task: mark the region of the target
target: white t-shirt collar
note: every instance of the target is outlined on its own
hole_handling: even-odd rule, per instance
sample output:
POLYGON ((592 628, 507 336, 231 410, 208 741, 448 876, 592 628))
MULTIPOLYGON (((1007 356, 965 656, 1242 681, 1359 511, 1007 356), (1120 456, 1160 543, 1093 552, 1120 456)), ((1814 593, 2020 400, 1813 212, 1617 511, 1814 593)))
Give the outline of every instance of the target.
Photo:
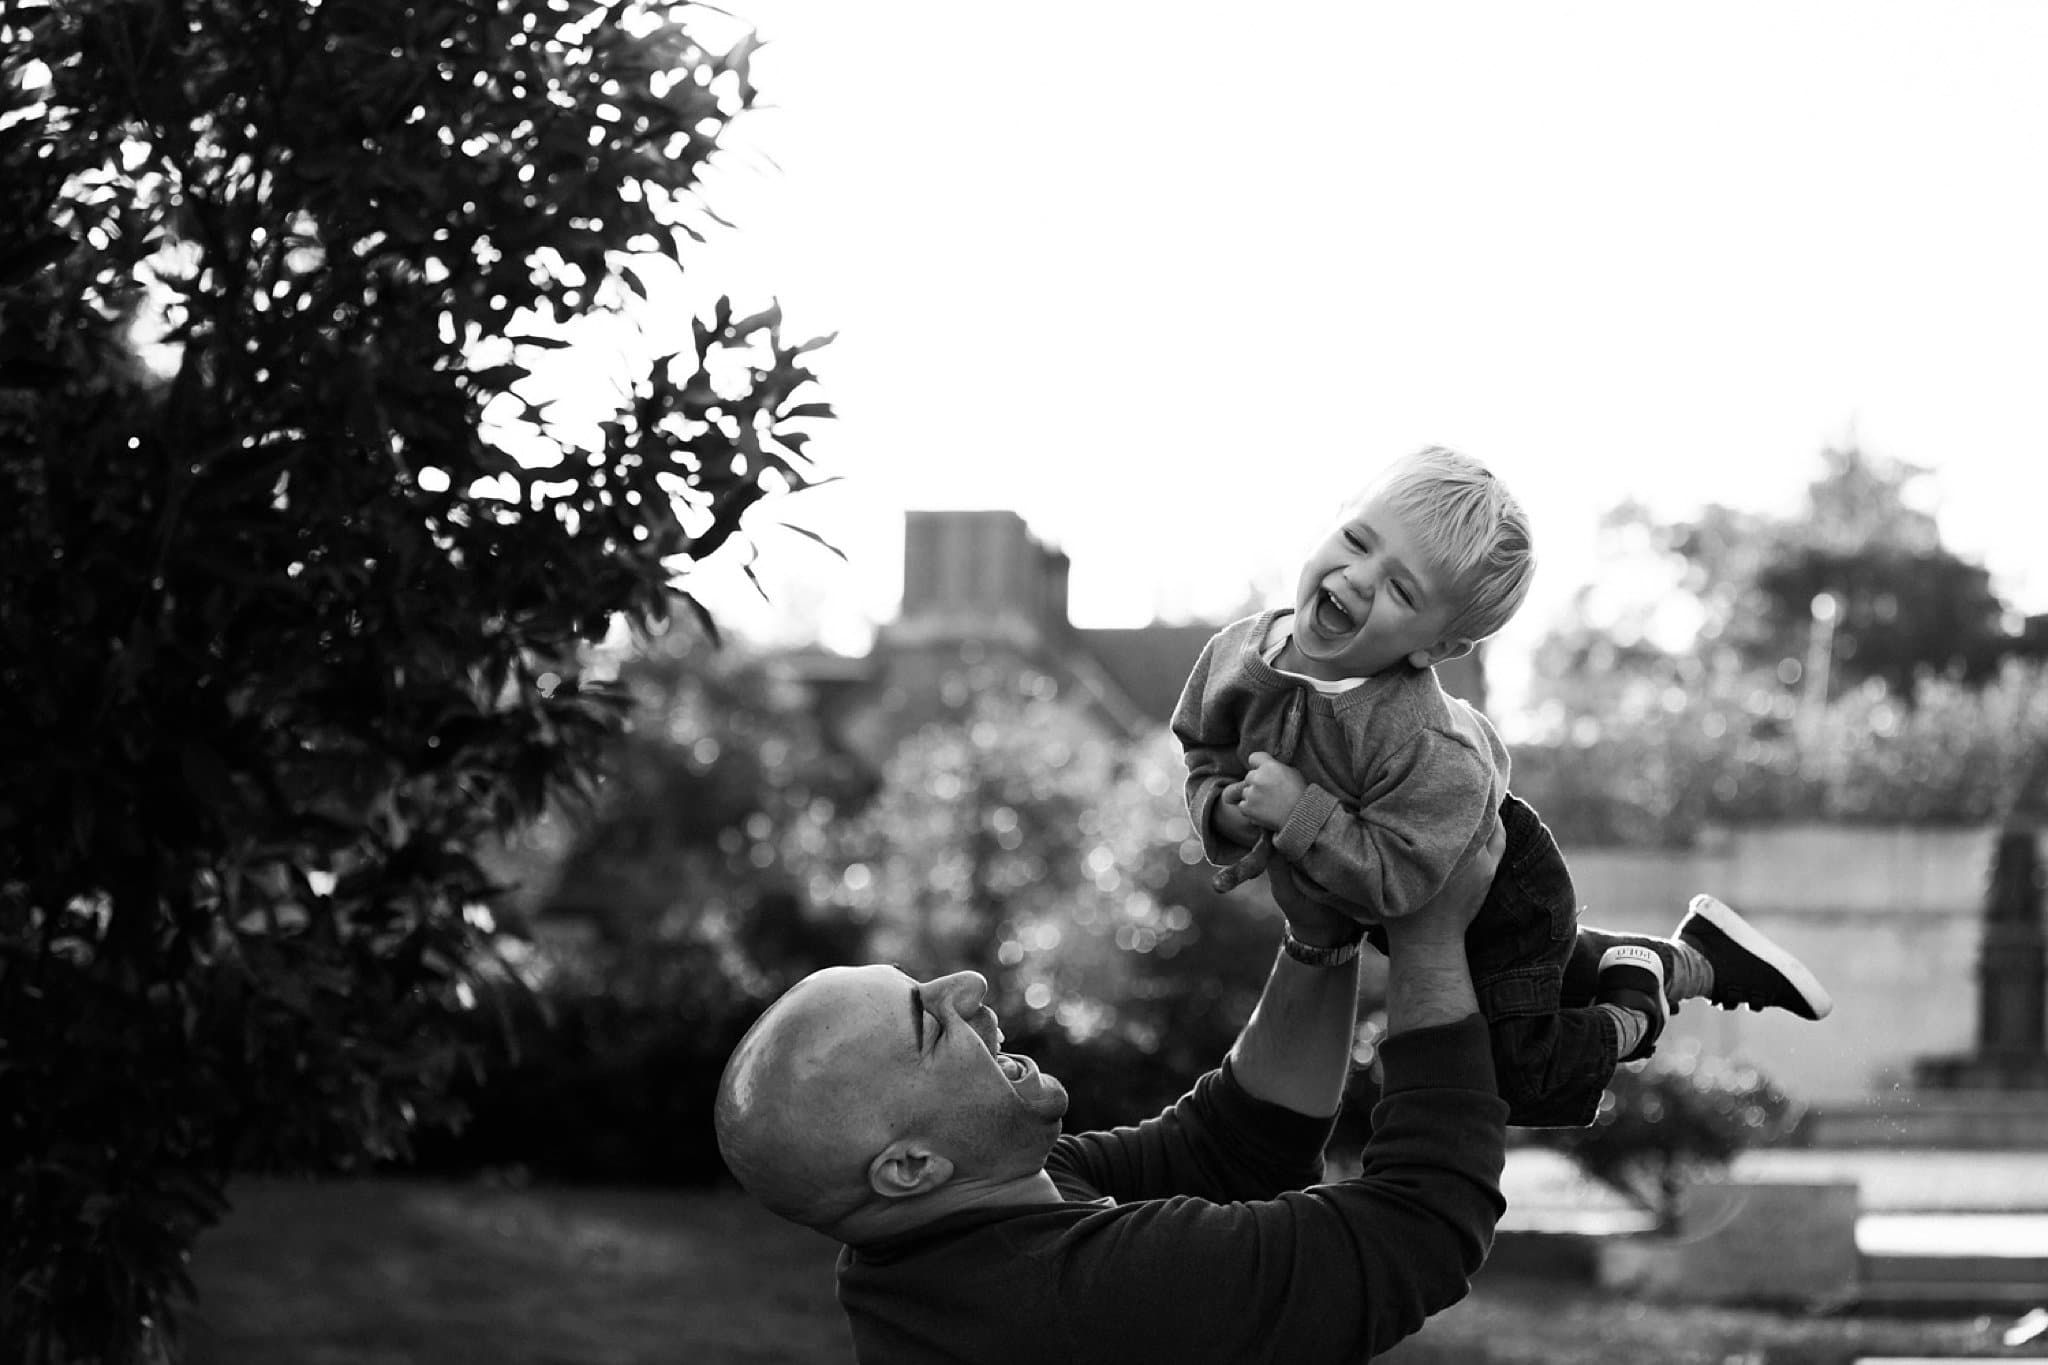
POLYGON ((1334 680, 1326 680, 1279 667, 1277 661, 1291 638, 1291 618, 1284 614, 1275 617, 1261 647, 1262 661, 1285 677, 1300 680, 1324 695, 1333 695, 1347 691, 1367 681, 1367 678, 1357 677, 1334 680))

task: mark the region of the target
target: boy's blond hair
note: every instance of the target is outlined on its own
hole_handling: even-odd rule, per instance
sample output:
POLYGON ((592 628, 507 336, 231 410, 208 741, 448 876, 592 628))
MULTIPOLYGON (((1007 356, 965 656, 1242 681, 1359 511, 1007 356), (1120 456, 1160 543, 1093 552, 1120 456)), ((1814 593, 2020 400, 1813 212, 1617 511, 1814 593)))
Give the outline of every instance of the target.
POLYGON ((1450 575, 1464 601, 1447 628, 1448 636, 1478 642, 1500 631, 1525 601, 1534 568, 1533 544, 1527 514, 1503 482, 1482 463, 1450 448, 1431 446, 1392 462, 1355 498, 1354 507, 1379 495, 1400 515, 1437 567, 1450 575))

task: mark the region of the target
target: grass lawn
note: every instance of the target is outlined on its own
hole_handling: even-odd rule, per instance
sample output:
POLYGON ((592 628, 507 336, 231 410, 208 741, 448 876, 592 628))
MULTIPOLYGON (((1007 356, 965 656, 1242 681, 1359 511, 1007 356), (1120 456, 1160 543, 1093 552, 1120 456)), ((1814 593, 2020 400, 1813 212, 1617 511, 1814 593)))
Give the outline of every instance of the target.
MULTIPOLYGON (((483 1186, 378 1180, 314 1184, 256 1181, 236 1185, 231 1219, 201 1241, 193 1269, 203 1300, 187 1316, 190 1365, 724 1365, 848 1361, 848 1337, 831 1290, 832 1244, 776 1221, 736 1195, 573 1189, 506 1190, 483 1186)), ((1997 1345, 2006 1319, 1799 1318, 1761 1312, 1631 1305, 1566 1282, 1482 1276, 1471 1297, 1382 1359, 1400 1365, 1848 1365, 1864 1356, 2044 1356, 2048 1342, 2010 1350, 1997 1345)))
POLYGON ((200 1242, 192 1268, 202 1299, 187 1315, 189 1365, 728 1365, 850 1360, 850 1339, 833 1295, 834 1244, 768 1216, 736 1193, 696 1194, 635 1190, 527 1189, 380 1179, 335 1183, 239 1182, 230 1190, 235 1212, 200 1242))
POLYGON ((1910 1319, 1845 1316, 1798 1316, 1756 1310, 1650 1305, 1602 1295, 1588 1287, 1527 1278, 1489 1282, 1483 1271, 1469 1299, 1428 1323, 1421 1332, 1378 1359, 1386 1365, 1850 1365, 1869 1357, 2042 1357, 2045 1343, 2007 1349, 1998 1343, 2012 1317, 1910 1319))

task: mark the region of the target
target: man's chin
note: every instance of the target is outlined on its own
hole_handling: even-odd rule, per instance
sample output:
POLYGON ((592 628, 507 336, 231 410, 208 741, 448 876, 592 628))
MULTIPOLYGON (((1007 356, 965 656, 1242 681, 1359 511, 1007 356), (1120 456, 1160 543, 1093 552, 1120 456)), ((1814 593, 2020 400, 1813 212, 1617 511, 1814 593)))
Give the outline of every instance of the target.
POLYGON ((1032 1110, 1057 1125, 1064 1116, 1069 1106, 1069 1096, 1063 1084, 1053 1077, 1041 1072, 1036 1077, 1036 1093, 1023 1097, 1032 1110))

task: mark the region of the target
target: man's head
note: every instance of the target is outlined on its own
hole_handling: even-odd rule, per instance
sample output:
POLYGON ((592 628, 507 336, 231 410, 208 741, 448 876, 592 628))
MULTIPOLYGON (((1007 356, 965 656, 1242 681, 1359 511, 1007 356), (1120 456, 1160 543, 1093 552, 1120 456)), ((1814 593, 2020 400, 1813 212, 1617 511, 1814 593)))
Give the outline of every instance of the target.
POLYGON ((1525 599, 1534 567, 1528 517, 1499 479, 1475 459, 1433 446, 1395 462, 1347 504, 1337 528, 1307 556, 1297 584, 1294 645, 1312 674, 1332 679, 1371 676, 1402 661, 1420 669, 1464 653, 1505 625, 1525 599))
POLYGON ((769 1007, 735 1048, 721 1080, 713 1115, 720 1149, 731 1171, 754 1197, 785 1218, 833 1235, 905 1221, 910 1211, 1040 1173, 1067 1106, 1066 1090, 1027 1059, 1002 1054, 996 1016, 985 1006, 986 980, 968 971, 920 983, 893 966, 832 967, 805 978, 769 1007))

